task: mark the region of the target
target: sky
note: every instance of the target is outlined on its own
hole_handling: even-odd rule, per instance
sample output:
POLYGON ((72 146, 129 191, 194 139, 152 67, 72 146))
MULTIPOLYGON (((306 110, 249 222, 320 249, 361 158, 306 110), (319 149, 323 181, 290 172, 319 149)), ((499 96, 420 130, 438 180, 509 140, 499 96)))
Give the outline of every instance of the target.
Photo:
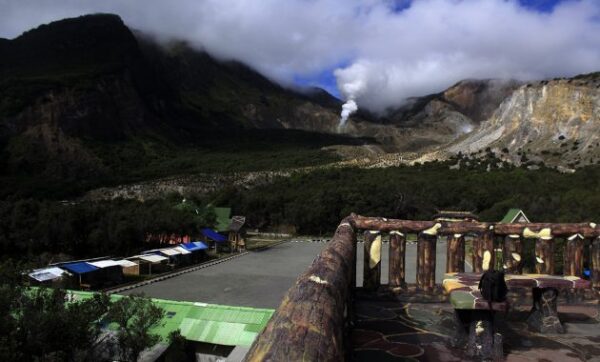
POLYGON ((222 59, 234 59, 246 63, 277 82, 291 86, 319 86, 342 99, 377 112, 403 104, 407 98, 438 92, 463 79, 474 78, 510 78, 528 80, 568 76, 600 70, 600 0, 223 0, 0 0, 0 37, 13 38, 32 27, 58 19, 96 12, 118 13, 130 27, 152 34, 161 40, 181 39, 222 59))

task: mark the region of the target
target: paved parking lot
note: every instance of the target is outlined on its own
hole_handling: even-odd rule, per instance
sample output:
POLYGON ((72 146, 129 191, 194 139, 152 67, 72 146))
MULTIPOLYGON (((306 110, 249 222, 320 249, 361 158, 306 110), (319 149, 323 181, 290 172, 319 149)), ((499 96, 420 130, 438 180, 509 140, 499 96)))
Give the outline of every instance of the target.
POLYGON ((301 273, 305 271, 326 244, 315 242, 287 242, 265 250, 252 252, 234 259, 172 278, 126 291, 122 294, 132 294, 143 293, 149 297, 177 300, 229 305, 268 308, 277 308, 286 291, 290 288, 301 273))

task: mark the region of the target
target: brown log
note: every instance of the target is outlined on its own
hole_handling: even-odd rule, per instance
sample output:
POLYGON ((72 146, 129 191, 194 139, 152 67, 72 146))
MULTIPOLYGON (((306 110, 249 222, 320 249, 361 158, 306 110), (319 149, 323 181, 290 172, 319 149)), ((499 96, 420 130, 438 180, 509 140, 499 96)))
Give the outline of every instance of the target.
POLYGON ((352 217, 357 229, 372 230, 378 230, 383 232, 388 231, 386 232, 397 230, 404 232, 418 232, 432 227, 437 222, 431 221, 420 221, 404 220, 369 217, 356 215, 352 217))
POLYGON ((366 290, 376 290, 380 287, 381 269, 381 249, 382 243, 381 234, 377 231, 364 231, 364 261, 363 288, 366 290))
POLYGON ((600 236, 592 242, 591 253, 592 268, 591 273, 592 286, 595 288, 600 288, 600 236))
POLYGON ((430 235, 423 233, 418 234, 417 247, 417 274, 416 276, 417 288, 427 291, 432 291, 435 286, 436 251, 437 235, 430 235))
POLYGON ((474 237, 473 242, 472 259, 472 263, 473 271, 477 273, 483 272, 483 261, 485 252, 489 251, 490 255, 490 259, 489 268, 492 269, 495 264, 494 237, 494 234, 491 230, 479 234, 474 237))
POLYGON ((535 248, 536 266, 536 273, 541 274, 554 274, 554 239, 545 240, 540 238, 536 240, 535 248))
POLYGON ((463 234, 453 234, 452 236, 448 236, 447 241, 447 248, 446 273, 453 273, 464 272, 465 245, 464 238, 463 234))
MULTIPOLYGON (((491 229, 498 235, 522 234, 526 227, 532 231, 537 232, 543 229, 550 228, 553 236, 570 236, 578 233, 587 238, 594 238, 600 236, 600 225, 596 225, 591 223, 508 223, 460 222, 439 222, 442 226, 437 233, 445 235, 459 233, 481 233, 491 229)), ((357 229, 387 231, 398 230, 404 232, 419 232, 430 228, 438 222, 432 221, 418 221, 367 217, 353 214, 351 217, 357 229)))
POLYGON ((564 267, 563 274, 570 276, 577 276, 581 277, 583 273, 583 265, 584 243, 584 239, 577 234, 567 239, 564 254, 564 267))
POLYGON ((522 234, 524 229, 528 228, 534 232, 538 232, 543 229, 550 228, 551 230, 552 236, 570 236, 578 233, 583 235, 585 237, 592 237, 600 235, 600 226, 588 223, 539 223, 519 224, 521 223, 503 224, 498 223, 494 225, 494 230, 497 235, 522 234))
POLYGON ((493 224, 481 222, 446 222, 442 223, 442 227, 439 229, 438 234, 448 235, 453 234, 479 233, 482 233, 493 229, 493 224))
POLYGON ((393 232, 390 233, 389 252, 389 286, 393 288, 398 287, 405 287, 405 263, 406 243, 406 239, 405 235, 399 232, 393 232))
POLYGON ((346 303, 350 289, 352 267, 351 262, 355 247, 355 233, 349 222, 345 220, 338 228, 333 239, 314 261, 307 271, 299 277, 295 284, 290 288, 265 328, 256 339, 245 357, 245 361, 343 361, 345 356, 344 330, 346 303))
POLYGON ((504 240, 503 254, 504 268, 506 273, 511 274, 522 274, 523 263, 522 256, 522 241, 521 237, 517 236, 517 237, 506 236, 504 240))

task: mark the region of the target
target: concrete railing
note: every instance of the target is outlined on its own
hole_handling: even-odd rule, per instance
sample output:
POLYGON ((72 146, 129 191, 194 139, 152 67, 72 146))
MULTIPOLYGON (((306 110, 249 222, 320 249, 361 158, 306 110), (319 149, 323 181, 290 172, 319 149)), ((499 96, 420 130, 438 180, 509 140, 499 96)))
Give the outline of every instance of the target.
POLYGON ((469 235, 473 242, 471 259, 474 271, 479 272, 487 265, 494 266, 496 255, 495 239, 502 238, 501 246, 505 268, 511 273, 521 272, 523 239, 535 238, 536 272, 550 274, 554 273, 554 240, 559 237, 566 238, 564 265, 565 275, 582 276, 585 239, 591 239, 590 261, 593 287, 600 288, 600 227, 594 223, 560 224, 545 223, 511 224, 473 222, 446 222, 399 220, 360 216, 352 214, 339 225, 332 240, 290 289, 264 330, 257 338, 246 357, 246 361, 340 361, 346 359, 348 325, 353 312, 353 294, 356 283, 356 241, 358 232, 364 232, 364 267, 363 288, 376 290, 380 287, 382 238, 389 238, 389 288, 404 287, 406 234, 417 234, 417 288, 429 292, 435 288, 436 246, 439 237, 447 238, 447 272, 464 272, 465 250, 465 235, 469 235))

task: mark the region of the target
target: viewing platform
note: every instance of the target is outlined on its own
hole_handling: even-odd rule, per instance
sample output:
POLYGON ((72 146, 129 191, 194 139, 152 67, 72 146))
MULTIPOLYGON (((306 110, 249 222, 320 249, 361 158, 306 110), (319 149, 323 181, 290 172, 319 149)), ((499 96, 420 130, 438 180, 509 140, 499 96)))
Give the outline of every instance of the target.
POLYGON ((600 355, 600 340, 598 296, 600 285, 600 227, 593 223, 490 223, 475 221, 417 221, 364 217, 352 214, 340 223, 332 240, 288 291, 279 307, 246 356, 246 361, 351 361, 454 361, 475 360, 538 361, 590 361, 600 355), (481 272, 495 267, 504 269, 509 290, 506 302, 489 304, 481 298, 477 286, 481 272), (409 234, 417 234, 416 283, 406 281, 406 241, 409 234), (436 248, 447 247, 444 283, 436 282, 436 248), (382 252, 388 248, 388 270, 382 270, 382 252), (525 261, 533 266, 535 274, 523 274, 525 261), (530 242, 536 243, 531 261, 526 249, 530 242), (387 274, 388 284, 381 284, 382 273, 387 274), (358 261, 358 248, 365 250, 358 261), (564 272, 556 276, 560 263, 564 272), (465 263, 473 268, 465 273, 465 263), (589 280, 583 272, 589 268, 589 280))

